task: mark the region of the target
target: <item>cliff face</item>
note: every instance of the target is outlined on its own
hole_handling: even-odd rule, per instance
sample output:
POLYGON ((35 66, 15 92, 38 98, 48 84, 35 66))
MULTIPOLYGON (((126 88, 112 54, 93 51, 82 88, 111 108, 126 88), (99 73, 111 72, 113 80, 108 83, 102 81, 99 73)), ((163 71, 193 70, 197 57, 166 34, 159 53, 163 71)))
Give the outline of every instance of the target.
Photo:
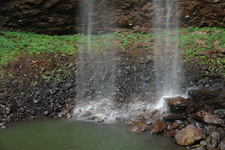
MULTIPOLYGON (((83 8, 87 8, 90 3, 88 0, 6 0, 0 0, 0 30, 15 30, 30 31, 38 33, 55 34, 67 34, 80 33, 86 30, 88 17, 83 8)), ((134 30, 137 32, 149 32, 154 21, 159 21, 164 19, 164 17, 156 17, 153 11, 153 7, 152 0, 92 0, 93 4, 92 20, 93 22, 92 26, 94 33, 102 33, 116 31, 134 30)), ((180 10, 173 9, 171 16, 172 18, 179 15, 181 22, 181 26, 185 27, 192 26, 204 27, 205 26, 214 26, 225 27, 225 0, 174 0, 174 3, 178 3, 180 7, 180 10)), ((160 11, 165 12, 165 8, 160 11)))

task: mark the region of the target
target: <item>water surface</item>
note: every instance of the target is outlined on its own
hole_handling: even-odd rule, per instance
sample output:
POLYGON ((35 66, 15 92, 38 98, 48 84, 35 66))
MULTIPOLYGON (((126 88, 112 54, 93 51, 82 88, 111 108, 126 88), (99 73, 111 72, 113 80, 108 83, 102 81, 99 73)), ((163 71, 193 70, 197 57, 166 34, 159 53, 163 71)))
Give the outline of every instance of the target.
POLYGON ((159 136, 155 136, 148 134, 142 134, 138 135, 131 133, 127 131, 126 127, 117 125, 112 125, 96 123, 84 122, 71 121, 53 120, 37 120, 33 121, 19 122, 9 126, 9 127, 0 131, 0 149, 3 150, 172 150, 183 150, 183 147, 179 147, 173 143, 170 139, 159 136))

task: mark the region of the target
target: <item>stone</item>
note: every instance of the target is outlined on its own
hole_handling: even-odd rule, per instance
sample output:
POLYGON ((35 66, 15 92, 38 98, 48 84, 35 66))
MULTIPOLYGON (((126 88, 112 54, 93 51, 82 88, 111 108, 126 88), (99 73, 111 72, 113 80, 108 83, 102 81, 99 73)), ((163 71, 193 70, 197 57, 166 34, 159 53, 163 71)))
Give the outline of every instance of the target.
POLYGON ((168 121, 182 120, 185 120, 189 117, 185 114, 174 114, 171 113, 167 114, 163 116, 163 120, 168 121))
POLYGON ((175 130, 169 130, 171 131, 167 131, 164 133, 163 134, 164 137, 173 137, 175 134, 175 130))
POLYGON ((225 124, 224 120, 219 118, 219 117, 210 113, 203 111, 198 111, 200 112, 196 112, 195 117, 197 119, 209 124, 220 126, 224 126, 225 124))
POLYGON ((225 148, 225 139, 221 140, 221 141, 218 147, 222 150, 224 150, 225 148))
POLYGON ((219 117, 223 119, 225 119, 225 109, 218 109, 213 112, 213 113, 219 117))
POLYGON ((82 115, 86 117, 92 115, 92 112, 87 110, 83 112, 82 115))
POLYGON ((162 121, 157 121, 157 122, 153 124, 150 128, 150 132, 153 134, 157 134, 167 129, 167 125, 166 122, 162 121))
POLYGON ((207 148, 208 149, 213 149, 217 148, 220 143, 220 136, 218 132, 216 131, 213 132, 208 136, 206 140, 207 148))
POLYGON ((46 111, 43 112, 43 115, 46 116, 50 113, 46 110, 46 111))
POLYGON ((176 123, 171 124, 168 128, 168 130, 172 130, 177 128, 179 125, 176 123))
POLYGON ((200 109, 200 105, 195 103, 187 107, 186 112, 186 113, 190 114, 195 112, 198 111, 199 107, 200 109))
POLYGON ((186 111, 187 107, 191 105, 192 103, 192 102, 182 97, 178 96, 179 97, 173 97, 163 98, 166 100, 167 104, 168 107, 170 112, 177 113, 187 112, 186 111))
POLYGON ((192 125, 189 125, 186 127, 181 130, 180 130, 176 133, 175 134, 175 140, 177 144, 185 146, 191 145, 195 144, 195 142, 205 137, 203 134, 203 131, 201 129, 197 128, 192 125))
POLYGON ((213 92, 209 90, 203 89, 199 90, 189 90, 188 92, 188 96, 190 99, 192 101, 196 103, 206 101, 204 100, 208 100, 212 98, 216 97, 216 93, 213 92))
POLYGON ((137 121, 133 123, 128 129, 130 131, 136 133, 140 133, 146 130, 147 126, 148 125, 144 122, 140 121, 137 121))
POLYGON ((194 150, 205 150, 204 146, 200 144, 195 144, 197 145, 194 145, 190 147, 189 148, 189 149, 194 150))
POLYGON ((204 146, 208 145, 206 144, 208 143, 204 140, 200 141, 200 144, 204 146))

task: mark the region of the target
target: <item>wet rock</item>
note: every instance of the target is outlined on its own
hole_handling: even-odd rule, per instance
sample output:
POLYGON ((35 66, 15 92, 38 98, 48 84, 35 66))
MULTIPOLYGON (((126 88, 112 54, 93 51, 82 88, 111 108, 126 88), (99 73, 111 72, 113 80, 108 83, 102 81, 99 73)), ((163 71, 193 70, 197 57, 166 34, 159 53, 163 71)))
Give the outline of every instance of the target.
POLYGON ((169 130, 171 131, 167 131, 164 133, 163 134, 164 137, 174 137, 175 133, 175 130, 169 130))
POLYGON ((163 98, 166 100, 167 104, 168 107, 170 112, 177 113, 181 113, 186 112, 187 107, 191 105, 192 103, 192 102, 182 97, 178 96, 179 97, 173 97, 163 98))
POLYGON ((222 119, 225 119, 225 109, 217 109, 219 110, 215 110, 213 113, 222 119))
POLYGON ((186 120, 188 118, 187 114, 174 114, 171 113, 167 114, 163 116, 163 120, 168 121, 182 120, 186 120))
POLYGON ((220 137, 219 133, 215 131, 216 132, 212 132, 211 135, 208 136, 206 140, 207 148, 208 149, 213 149, 217 148, 220 143, 220 137))
POLYGON ((183 129, 178 131, 175 135, 175 140, 177 144, 185 146, 192 145, 197 141, 205 137, 203 134, 203 131, 201 129, 197 128, 192 125, 189 125, 183 129))
POLYGON ((157 122, 153 124, 150 128, 150 132, 153 134, 156 134, 161 132, 165 130, 166 128, 167 130, 167 126, 166 122, 162 121, 157 121, 157 122))
POLYGON ((5 128, 4 123, 0 123, 0 129, 4 129, 5 128))
POLYGON ((33 102, 36 104, 40 102, 40 99, 35 99, 33 102))
POLYGON ((86 117, 92 115, 92 112, 90 111, 85 111, 81 114, 86 117))
POLYGON ((222 139, 218 147, 222 150, 224 150, 225 148, 225 139, 222 139))
POLYGON ((195 150, 205 150, 204 146, 200 144, 198 144, 188 147, 188 149, 195 150))
POLYGON ((223 99, 210 99, 212 100, 208 100, 206 103, 211 106, 211 108, 215 109, 213 110, 220 109, 225 109, 225 100, 223 99))
POLYGON ((198 119, 206 123, 214 125, 223 126, 225 125, 225 123, 223 119, 221 119, 217 116, 207 112, 203 111, 200 111, 196 113, 194 117, 197 119, 198 119))
POLYGON ((45 116, 46 116, 50 113, 48 111, 44 111, 43 114, 45 116))
POLYGON ((195 112, 198 111, 199 107, 200 109, 200 105, 195 103, 187 107, 186 112, 186 113, 190 114, 195 112))
POLYGON ((147 126, 148 125, 144 122, 140 121, 138 121, 134 122, 129 128, 129 131, 136 133, 140 133, 146 130, 147 126))
POLYGON ((99 118, 98 117, 97 122, 101 123, 105 121, 103 118, 99 118))
POLYGON ((208 143, 204 140, 200 141, 200 144, 204 146, 208 145, 206 144, 208 143))
POLYGON ((178 128, 179 124, 175 123, 172 124, 168 126, 168 130, 173 130, 177 128, 178 128))
POLYGON ((188 124, 191 124, 198 128, 204 128, 205 126, 205 124, 201 121, 199 121, 195 119, 192 117, 188 117, 187 120, 188 124))
POLYGON ((188 96, 190 99, 192 101, 196 103, 206 101, 204 100, 208 100, 212 98, 216 97, 216 93, 213 92, 209 90, 203 89, 201 90, 189 90, 188 92, 188 96))

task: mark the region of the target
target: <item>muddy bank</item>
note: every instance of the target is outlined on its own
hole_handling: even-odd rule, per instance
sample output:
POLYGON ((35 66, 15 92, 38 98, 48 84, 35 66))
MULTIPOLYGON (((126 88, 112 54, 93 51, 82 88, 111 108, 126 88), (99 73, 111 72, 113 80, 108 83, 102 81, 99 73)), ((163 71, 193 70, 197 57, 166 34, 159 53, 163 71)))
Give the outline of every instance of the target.
MULTIPOLYGON (((86 14, 84 13, 83 6, 88 6, 86 0, 70 0, 66 1, 62 0, 20 0, 6 1, 0 0, 0 30, 19 30, 31 32, 50 34, 64 34, 82 33, 82 31, 87 31, 87 20, 82 20, 82 17, 87 18, 86 14)), ((153 7, 152 0, 143 0, 139 1, 135 0, 100 0, 93 0, 93 5, 94 3, 92 16, 93 20, 93 33, 105 33, 115 31, 132 31, 144 33, 151 31, 152 22, 157 22, 161 25, 161 20, 165 19, 165 15, 157 19, 153 11, 153 7)), ((196 0, 192 1, 180 0, 181 1, 174 0, 174 4, 178 4, 180 7, 180 11, 177 11, 174 6, 173 6, 171 19, 178 17, 180 18, 182 27, 187 27, 191 26, 198 27, 213 27, 211 26, 225 27, 225 20, 224 16, 225 14, 225 3, 221 0, 196 0)), ((155 8, 156 9, 161 9, 163 15, 165 9, 155 8)))

